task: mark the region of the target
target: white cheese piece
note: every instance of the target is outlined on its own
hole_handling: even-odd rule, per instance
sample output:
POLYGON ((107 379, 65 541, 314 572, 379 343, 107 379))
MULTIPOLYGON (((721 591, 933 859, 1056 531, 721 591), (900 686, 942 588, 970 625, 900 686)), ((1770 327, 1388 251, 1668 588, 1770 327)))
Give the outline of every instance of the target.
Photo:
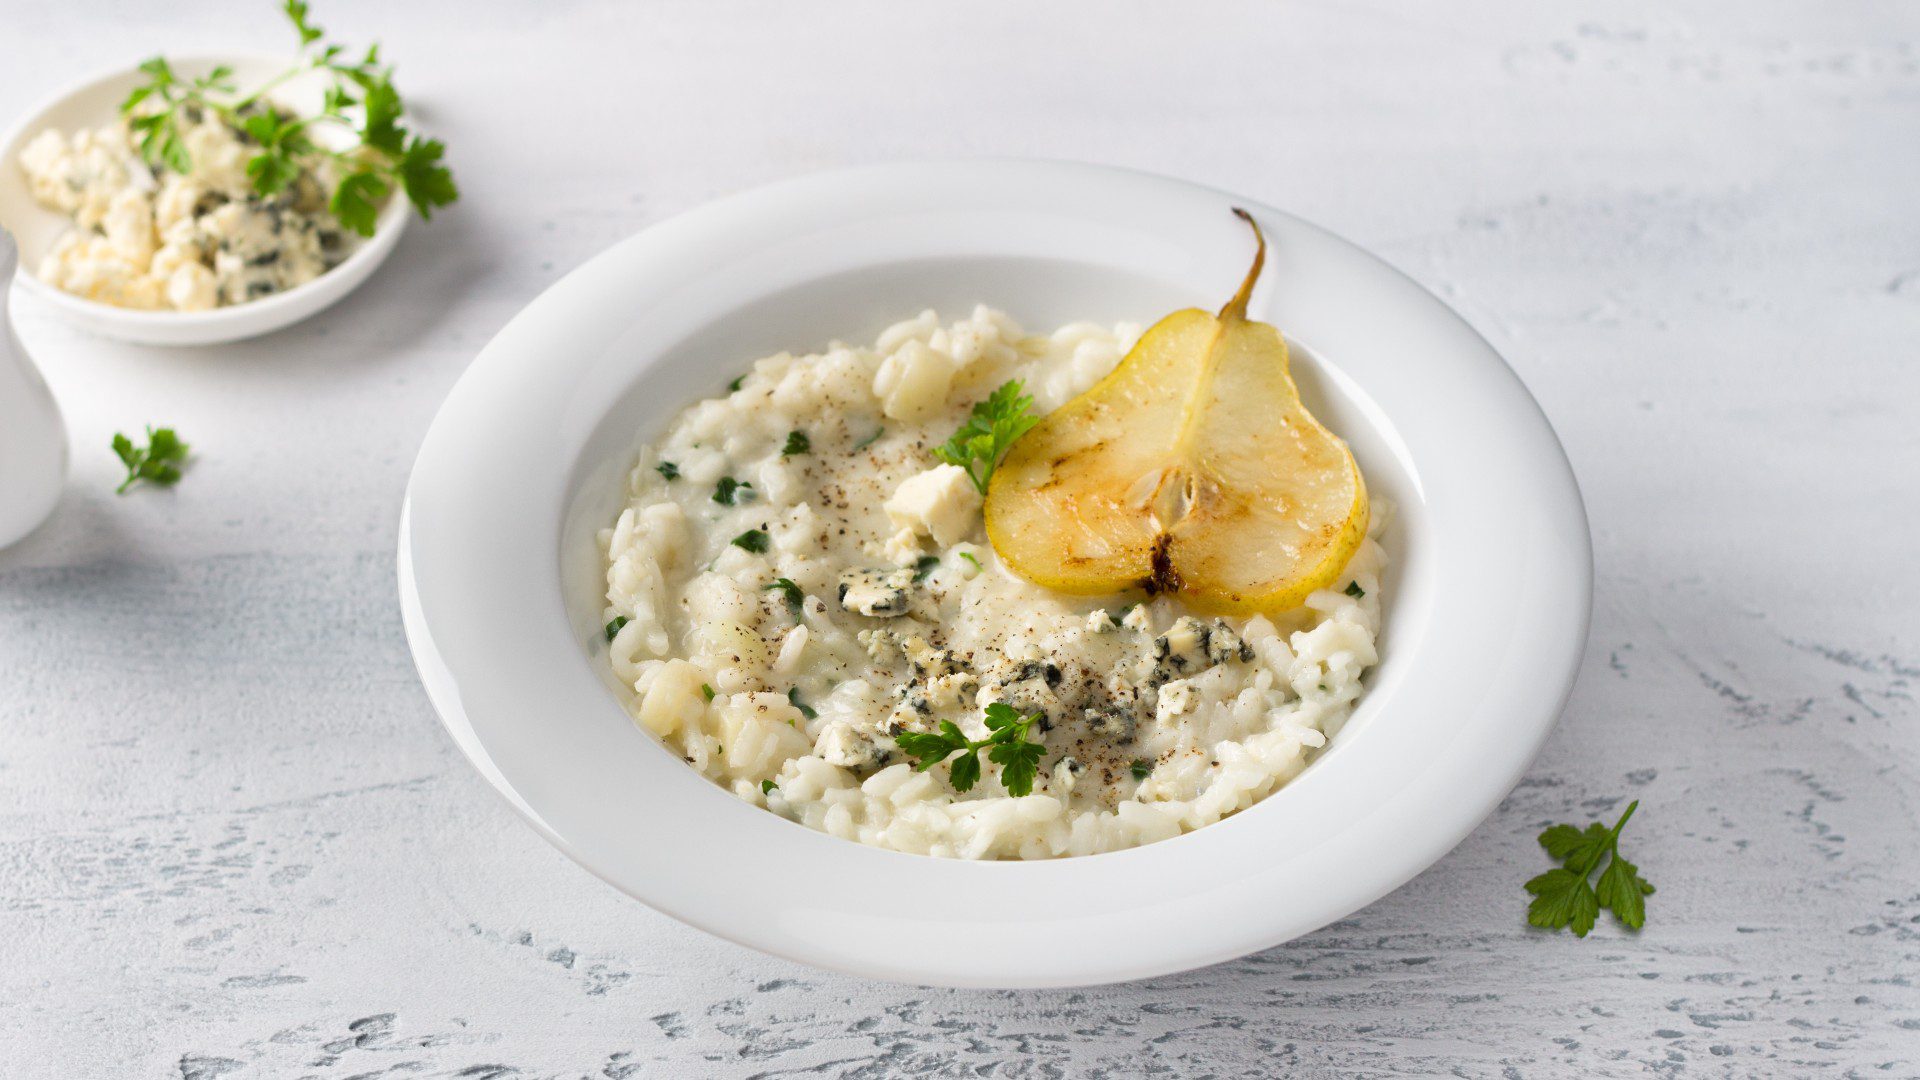
POLYGON ((869 617, 894 617, 907 613, 911 602, 909 591, 913 573, 911 569, 888 571, 869 569, 858 569, 844 572, 839 580, 838 599, 844 610, 869 617))
POLYGON ((871 737, 859 731, 846 721, 834 721, 825 725, 813 747, 813 753, 830 764, 846 768, 862 770, 874 768, 883 763, 886 755, 871 737))
POLYGON ((971 533, 980 513, 982 499, 964 469, 956 465, 942 464, 904 480, 882 507, 894 526, 929 536, 943 548, 959 542, 971 533))

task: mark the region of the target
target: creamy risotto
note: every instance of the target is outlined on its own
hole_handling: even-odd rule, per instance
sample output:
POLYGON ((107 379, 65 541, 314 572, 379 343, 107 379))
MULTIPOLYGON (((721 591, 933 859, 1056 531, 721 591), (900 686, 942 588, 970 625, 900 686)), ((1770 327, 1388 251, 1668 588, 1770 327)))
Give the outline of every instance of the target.
MULTIPOLYGON (((1288 782, 1347 720, 1375 654, 1382 550, 1370 536, 1335 584, 1284 616, 1197 617, 1172 598, 1062 596, 1005 570, 984 538, 980 495, 965 470, 932 457, 978 402, 1008 379, 1020 380, 1043 414, 1087 389, 1119 362, 1140 329, 1077 324, 1032 337, 1001 313, 983 307, 946 326, 930 310, 886 330, 871 348, 834 343, 822 354, 762 358, 721 396, 689 406, 640 457, 629 478, 630 505, 601 537, 607 557, 609 659, 637 720, 690 765, 743 799, 820 831, 900 851, 966 858, 1039 858, 1111 851, 1171 837, 1244 809, 1288 782), (970 739, 986 739, 984 709, 998 703, 1035 717, 1027 737, 1045 746, 1030 794, 1010 796, 993 764, 963 793, 945 766, 917 772, 898 739, 952 722, 970 739)), ((1376 499, 1373 530, 1389 516, 1376 499)))
POLYGON ((127 308, 196 311, 258 299, 313 280, 344 259, 355 244, 327 210, 329 180, 304 167, 284 191, 272 196, 255 195, 246 165, 257 149, 247 136, 213 113, 193 111, 183 118, 182 143, 190 155, 191 169, 183 173, 148 164, 135 149, 127 121, 73 133, 45 130, 24 147, 19 162, 37 202, 71 217, 74 224, 41 261, 37 275, 51 285, 85 298, 127 308))

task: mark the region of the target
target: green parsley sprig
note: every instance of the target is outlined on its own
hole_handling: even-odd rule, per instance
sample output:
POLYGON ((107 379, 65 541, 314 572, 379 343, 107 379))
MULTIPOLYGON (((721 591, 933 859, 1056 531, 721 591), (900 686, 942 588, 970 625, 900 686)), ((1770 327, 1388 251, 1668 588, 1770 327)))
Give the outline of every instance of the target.
POLYGON ((406 109, 392 82, 393 66, 382 64, 377 43, 361 53, 350 53, 344 45, 326 41, 324 30, 311 22, 305 0, 284 0, 282 9, 300 38, 298 62, 242 97, 229 67, 219 66, 200 78, 182 79, 164 57, 154 57, 139 66, 148 80, 136 86, 120 104, 143 156, 150 164, 186 174, 193 167, 180 119, 190 108, 211 112, 243 131, 258 146, 245 166, 255 194, 265 197, 283 192, 304 170, 331 161, 340 177, 329 197, 329 209, 342 225, 365 237, 374 233, 380 203, 396 188, 403 192, 424 220, 459 197, 457 187, 444 161, 445 146, 440 140, 421 137, 402 124, 406 109), (314 71, 326 81, 321 112, 299 118, 262 105, 264 97, 277 86, 314 71), (341 129, 354 139, 344 151, 315 140, 312 132, 326 125, 341 129))
POLYGON ((1528 921, 1532 926, 1550 930, 1569 928, 1582 939, 1595 925, 1600 908, 1609 909, 1620 924, 1635 931, 1645 924, 1645 896, 1654 893, 1655 887, 1639 875, 1637 867, 1618 853, 1619 834, 1638 806, 1637 800, 1631 803, 1612 829, 1596 821, 1583 830, 1569 824, 1557 824, 1543 831, 1537 840, 1551 856, 1565 865, 1537 876, 1525 884, 1526 891, 1534 896, 1529 908, 1528 921), (1588 879, 1604 857, 1609 859, 1595 886, 1588 879))
POLYGON ((975 785, 981 774, 979 751, 986 748, 990 761, 1002 767, 1001 782, 1009 794, 1020 798, 1031 794, 1044 746, 1026 739, 1029 727, 1041 715, 1037 712, 1023 717, 1009 705, 997 703, 986 705, 984 721, 990 736, 981 740, 971 740, 951 721, 941 721, 938 731, 929 733, 904 732, 894 737, 901 750, 918 760, 914 770, 928 772, 959 751, 950 768, 950 778, 955 791, 966 792, 975 785))
POLYGON ((157 486, 171 486, 181 478, 180 465, 186 460, 189 445, 179 440, 175 431, 170 427, 154 428, 148 425, 146 447, 136 446, 130 438, 118 432, 112 438, 112 450, 127 469, 126 477, 115 492, 123 495, 136 483, 143 482, 157 486))
POLYGON ((1012 379, 999 387, 985 400, 974 405, 969 420, 944 444, 932 452, 942 462, 963 468, 979 492, 984 495, 995 467, 1014 442, 1039 422, 1040 416, 1031 412, 1033 398, 1022 394, 1022 383, 1012 379))

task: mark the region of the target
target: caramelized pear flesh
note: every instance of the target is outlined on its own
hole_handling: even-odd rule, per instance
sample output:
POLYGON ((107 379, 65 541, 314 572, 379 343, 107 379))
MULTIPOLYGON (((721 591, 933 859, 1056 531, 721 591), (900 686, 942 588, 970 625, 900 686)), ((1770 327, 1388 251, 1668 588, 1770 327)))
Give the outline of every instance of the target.
POLYGON ((1189 308, 1155 323, 1107 378, 1051 414, 1015 443, 993 474, 984 512, 990 541, 1011 569, 1044 587, 1075 594, 1108 594, 1135 588, 1178 595, 1196 610, 1222 614, 1286 610, 1335 580, 1365 536, 1369 512, 1364 482, 1348 447, 1307 412, 1290 375, 1287 345, 1274 327, 1245 318, 1246 302, 1265 260, 1264 238, 1236 297, 1217 315, 1189 308))

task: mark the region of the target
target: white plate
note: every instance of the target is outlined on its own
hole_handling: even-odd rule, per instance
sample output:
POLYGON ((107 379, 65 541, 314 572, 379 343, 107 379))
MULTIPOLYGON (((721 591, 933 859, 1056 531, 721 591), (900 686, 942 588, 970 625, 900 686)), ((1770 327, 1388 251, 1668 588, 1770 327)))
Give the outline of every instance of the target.
POLYGON ((1238 957, 1328 924, 1402 884, 1462 840, 1515 783, 1549 731, 1574 681, 1587 627, 1591 573, 1585 516, 1570 468, 1542 412, 1493 350, 1443 304, 1379 260, 1299 219, 1216 191, 1147 175, 1070 164, 978 162, 870 167, 787 182, 724 200, 648 229, 568 275, 514 319, 470 366, 427 433, 401 515, 399 573, 406 630, 430 698, 464 753, 542 834, 589 870, 661 911, 733 941, 822 967, 921 983, 1000 987, 1086 984, 1156 975, 1238 957), (616 516, 633 450, 689 401, 716 394, 752 357, 872 336, 888 322, 932 305, 953 316, 987 301, 1037 329, 1077 319, 1149 322, 1185 304, 1214 308, 1243 275, 1250 245, 1232 205, 1252 208, 1268 233, 1272 257, 1250 312, 1285 329, 1302 348, 1295 370, 1315 411, 1354 446, 1373 490, 1396 502, 1381 661, 1352 722, 1297 780, 1246 812, 1182 837, 1125 852, 1042 862, 967 863, 887 852, 811 831, 741 801, 697 774, 629 721, 616 700, 601 641, 602 571, 593 533, 616 516))
MULTIPOLYGON (((134 69, 122 69, 90 79, 35 109, 0 141, 0 227, 14 233, 20 247, 20 281, 25 289, 67 322, 100 335, 143 344, 200 345, 228 342, 260 335, 288 326, 337 302, 365 280, 393 250, 410 217, 410 205, 397 191, 382 209, 373 236, 362 241, 347 259, 315 280, 252 302, 200 312, 130 310, 75 296, 41 281, 36 275, 43 256, 73 223, 66 215, 41 207, 32 197, 18 158, 27 142, 49 128, 69 133, 101 126, 117 119, 119 103, 146 77, 134 69)), ((243 88, 261 85, 293 63, 289 57, 188 57, 170 62, 182 78, 204 75, 221 63, 233 67, 237 84, 243 88)), ((278 87, 270 97, 302 113, 319 110, 321 86, 317 78, 305 76, 278 87)), ((329 135, 321 129, 315 139, 329 135)))

